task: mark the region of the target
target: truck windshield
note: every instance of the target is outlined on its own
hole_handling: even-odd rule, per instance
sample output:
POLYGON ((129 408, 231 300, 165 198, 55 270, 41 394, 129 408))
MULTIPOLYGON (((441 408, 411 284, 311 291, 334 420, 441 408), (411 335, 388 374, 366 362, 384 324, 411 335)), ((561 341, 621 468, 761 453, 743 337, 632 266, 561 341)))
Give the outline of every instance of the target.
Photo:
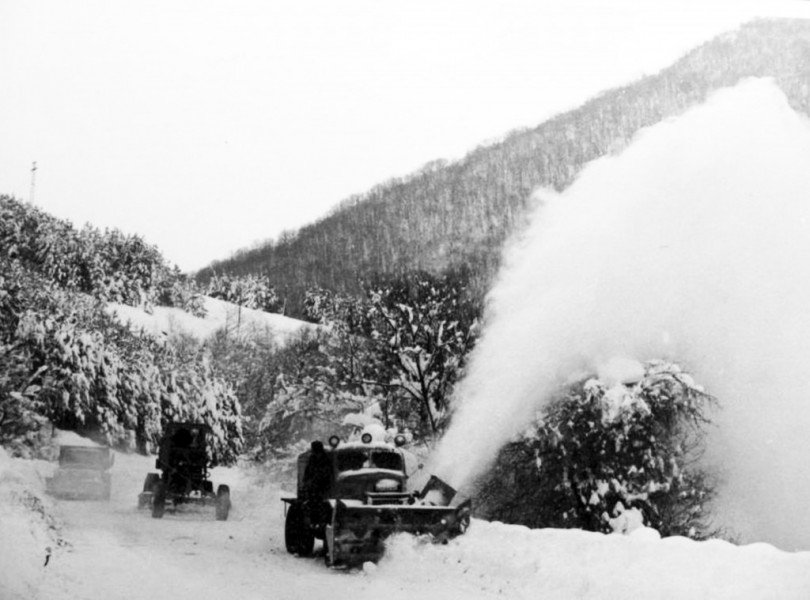
POLYGON ((350 451, 341 451, 337 453, 336 462, 338 471, 340 472, 350 470, 358 470, 364 467, 367 459, 367 454, 361 450, 354 450, 350 451))
POLYGON ((402 470, 402 460, 400 454, 393 452, 372 452, 371 459, 373 465, 378 468, 400 471, 402 470))
POLYGON ((377 451, 371 451, 359 449, 353 450, 338 451, 336 458, 336 465, 339 472, 350 470, 359 470, 365 468, 376 468, 400 471, 403 470, 401 457, 397 452, 377 451))

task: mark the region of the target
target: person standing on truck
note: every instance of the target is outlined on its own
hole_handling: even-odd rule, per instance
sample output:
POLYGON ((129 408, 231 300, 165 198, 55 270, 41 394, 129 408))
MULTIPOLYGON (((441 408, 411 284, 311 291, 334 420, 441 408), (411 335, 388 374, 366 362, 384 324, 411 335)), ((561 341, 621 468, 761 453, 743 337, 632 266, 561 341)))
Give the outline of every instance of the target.
POLYGON ((327 453, 322 442, 317 440, 311 443, 310 455, 305 469, 302 490, 304 510, 308 512, 312 521, 317 522, 326 521, 330 512, 329 506, 326 501, 331 487, 332 475, 332 459, 327 453))
POLYGON ((311 450, 308 462, 304 472, 303 489, 305 500, 325 500, 331 487, 332 471, 332 463, 331 458, 326 452, 323 443, 318 440, 311 442, 311 450))

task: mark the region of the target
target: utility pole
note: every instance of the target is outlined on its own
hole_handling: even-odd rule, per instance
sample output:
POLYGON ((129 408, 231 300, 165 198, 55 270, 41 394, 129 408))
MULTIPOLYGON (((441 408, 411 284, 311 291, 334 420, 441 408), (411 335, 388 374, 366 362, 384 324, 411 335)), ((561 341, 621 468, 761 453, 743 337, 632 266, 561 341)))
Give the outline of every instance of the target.
POLYGON ((35 160, 32 165, 31 172, 31 181, 29 197, 29 203, 33 205, 34 204, 35 188, 35 174, 37 170, 37 164, 35 160))

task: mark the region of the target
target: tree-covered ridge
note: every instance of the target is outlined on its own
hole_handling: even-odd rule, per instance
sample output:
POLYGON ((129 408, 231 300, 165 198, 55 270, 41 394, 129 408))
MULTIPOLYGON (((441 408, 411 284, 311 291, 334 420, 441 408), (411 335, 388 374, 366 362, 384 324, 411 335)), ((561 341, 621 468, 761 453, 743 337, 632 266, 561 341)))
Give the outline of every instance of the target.
MULTIPOLYGON (((541 186, 561 190, 567 187, 586 163, 623 147, 640 130, 702 102, 712 91, 735 84, 745 77, 773 77, 796 109, 810 113, 810 23, 799 20, 758 20, 704 44, 658 74, 601 94, 577 109, 551 119, 534 128, 512 133, 499 143, 477 149, 462 160, 451 164, 439 160, 408 177, 390 181, 364 194, 346 199, 334 213, 271 244, 238 253, 211 266, 217 271, 235 274, 265 273, 290 301, 292 314, 301 315, 305 288, 316 286, 351 293, 360 292, 359 276, 420 270, 436 273, 464 264, 474 271, 477 288, 483 293, 498 266, 503 243, 525 220, 532 192, 541 186)), ((197 275, 204 280, 211 274, 205 269, 197 275)))
POLYGON ((113 319, 104 309, 106 304, 88 295, 66 289, 21 267, 19 263, 3 261, 0 267, 0 443, 16 446, 21 451, 20 440, 49 422, 60 427, 84 432, 108 443, 146 450, 156 444, 166 423, 184 420, 202 421, 210 425, 215 433, 214 457, 218 460, 232 460, 241 448, 241 421, 239 404, 230 384, 212 372, 202 357, 180 351, 170 343, 133 332, 113 319))
POLYGON ((0 255, 5 260, 17 262, 26 269, 39 274, 63 289, 88 294, 100 300, 131 305, 155 305, 176 306, 197 314, 201 311, 200 295, 192 281, 168 264, 156 247, 146 243, 139 235, 126 235, 116 229, 101 231, 87 224, 79 231, 69 221, 58 219, 31 205, 7 196, 0 196, 0 255))

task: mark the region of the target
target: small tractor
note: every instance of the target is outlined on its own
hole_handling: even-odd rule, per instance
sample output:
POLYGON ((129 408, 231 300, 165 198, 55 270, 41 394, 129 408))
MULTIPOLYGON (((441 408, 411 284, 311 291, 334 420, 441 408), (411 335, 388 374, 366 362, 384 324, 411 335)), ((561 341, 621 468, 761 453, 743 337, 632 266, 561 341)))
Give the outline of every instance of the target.
POLYGON ((443 542, 466 531, 470 521, 471 503, 469 499, 457 504, 450 504, 456 494, 452 487, 433 475, 421 492, 406 492, 407 477, 404 454, 401 447, 406 441, 398 435, 394 444, 374 440, 369 433, 364 433, 360 442, 342 442, 336 435, 329 439, 329 449, 319 442, 313 442, 313 449, 298 456, 297 497, 285 497, 285 543, 288 553, 309 557, 313 553, 315 539, 322 540, 326 566, 350 566, 380 559, 384 550, 384 540, 393 533, 402 532, 429 535, 434 542, 443 542), (327 477, 319 494, 313 494, 306 476, 317 444, 319 453, 325 453, 327 477))
POLYGON ((231 506, 229 485, 219 485, 215 495, 213 484, 209 478, 208 468, 213 466, 208 453, 208 439, 211 434, 210 428, 204 424, 192 423, 173 423, 168 425, 160 442, 156 467, 162 474, 150 473, 146 476, 142 491, 138 497, 138 508, 145 508, 151 505, 152 518, 162 518, 168 502, 175 506, 187 503, 207 505, 215 505, 216 520, 226 520, 231 506))
POLYGON ((68 445, 62 445, 59 451, 59 465, 52 478, 46 478, 46 491, 57 498, 109 500, 111 492, 111 477, 109 471, 114 461, 114 456, 108 447, 99 447, 68 445))

